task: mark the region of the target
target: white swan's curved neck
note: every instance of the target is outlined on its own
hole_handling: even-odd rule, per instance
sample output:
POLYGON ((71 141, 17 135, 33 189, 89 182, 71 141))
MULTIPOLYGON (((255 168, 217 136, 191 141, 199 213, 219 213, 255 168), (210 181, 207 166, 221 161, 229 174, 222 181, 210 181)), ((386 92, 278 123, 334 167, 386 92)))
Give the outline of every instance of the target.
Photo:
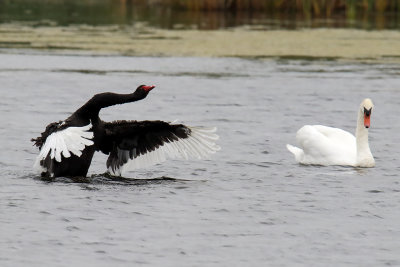
POLYGON ((358 115, 358 119, 356 131, 356 137, 357 155, 357 159, 356 166, 365 167, 371 167, 375 165, 375 163, 374 159, 370 150, 368 136, 368 131, 366 127, 365 129, 364 122, 364 115, 361 109, 360 110, 358 115))

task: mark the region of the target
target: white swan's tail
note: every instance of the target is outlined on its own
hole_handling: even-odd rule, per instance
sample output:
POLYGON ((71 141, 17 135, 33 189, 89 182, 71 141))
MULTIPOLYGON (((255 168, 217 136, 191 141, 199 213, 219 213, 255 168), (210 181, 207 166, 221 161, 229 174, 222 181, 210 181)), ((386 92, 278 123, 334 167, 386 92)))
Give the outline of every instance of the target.
POLYGON ((303 159, 304 152, 303 150, 297 147, 293 146, 289 144, 286 145, 286 146, 289 151, 294 154, 295 158, 295 159, 297 162, 301 162, 302 157, 303 159))

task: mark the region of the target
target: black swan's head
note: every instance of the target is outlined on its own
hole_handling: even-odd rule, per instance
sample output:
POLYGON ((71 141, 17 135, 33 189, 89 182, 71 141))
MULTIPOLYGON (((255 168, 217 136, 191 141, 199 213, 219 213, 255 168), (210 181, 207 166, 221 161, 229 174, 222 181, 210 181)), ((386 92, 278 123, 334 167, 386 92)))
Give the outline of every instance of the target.
POLYGON ((154 85, 150 86, 144 85, 140 85, 136 90, 134 93, 136 99, 144 99, 153 88, 155 88, 155 86, 154 85))

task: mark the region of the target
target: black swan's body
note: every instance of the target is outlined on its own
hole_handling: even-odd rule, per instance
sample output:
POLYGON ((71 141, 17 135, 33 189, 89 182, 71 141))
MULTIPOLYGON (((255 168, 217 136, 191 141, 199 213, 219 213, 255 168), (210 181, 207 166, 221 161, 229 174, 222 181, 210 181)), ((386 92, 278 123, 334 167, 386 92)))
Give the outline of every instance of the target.
POLYGON ((42 176, 56 177, 61 176, 86 176, 95 151, 100 151, 108 155, 107 166, 109 172, 114 175, 120 175, 122 167, 129 166, 133 168, 141 167, 164 161, 166 156, 187 158, 191 157, 202 158, 220 149, 214 142, 219 137, 214 134, 215 129, 211 129, 196 127, 190 127, 180 124, 172 124, 161 121, 126 121, 104 122, 98 117, 101 109, 109 106, 137 101, 145 98, 154 87, 141 85, 131 94, 100 93, 96 95, 64 121, 56 122, 49 124, 39 138, 32 139, 39 148, 40 152, 35 164, 36 168, 42 171, 42 176))

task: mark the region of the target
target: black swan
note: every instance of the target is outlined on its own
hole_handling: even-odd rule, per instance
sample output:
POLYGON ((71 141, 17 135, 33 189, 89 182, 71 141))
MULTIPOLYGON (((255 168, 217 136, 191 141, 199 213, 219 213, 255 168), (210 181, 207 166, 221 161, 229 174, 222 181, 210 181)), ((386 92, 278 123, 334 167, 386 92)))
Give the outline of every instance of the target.
POLYGON ((122 168, 133 169, 147 166, 165 161, 166 157, 175 158, 204 158, 220 149, 214 142, 219 138, 215 133, 216 128, 191 127, 180 124, 174 124, 161 121, 124 121, 104 122, 99 117, 100 109, 114 105, 132 102, 144 99, 155 86, 140 85, 135 92, 130 94, 104 93, 97 94, 65 120, 49 124, 41 136, 31 140, 41 150, 33 167, 41 172, 42 176, 52 177, 67 176, 86 176, 95 151, 100 151, 109 155, 106 166, 111 175, 121 175, 122 168))

